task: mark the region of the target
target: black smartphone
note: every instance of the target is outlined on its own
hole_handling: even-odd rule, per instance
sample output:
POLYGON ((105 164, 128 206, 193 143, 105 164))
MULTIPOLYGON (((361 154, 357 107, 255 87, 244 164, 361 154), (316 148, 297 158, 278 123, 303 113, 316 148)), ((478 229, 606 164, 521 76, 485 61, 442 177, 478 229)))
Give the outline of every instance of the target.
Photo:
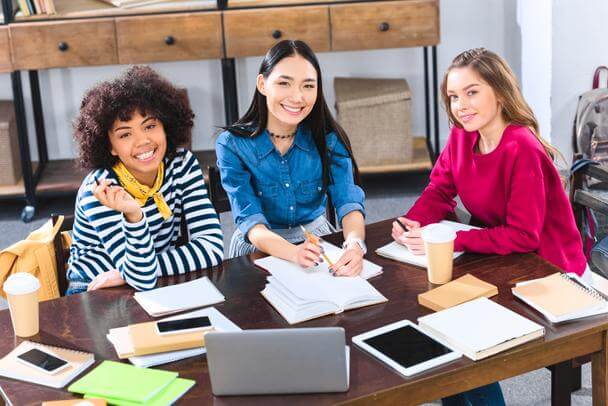
POLYGON ((206 315, 201 317, 197 317, 165 321, 161 321, 157 322, 157 329, 159 334, 165 334, 182 333, 195 331, 208 329, 212 326, 210 320, 206 315))
POLYGON ((17 360, 25 364, 36 368, 46 373, 53 374, 63 369, 69 365, 68 362, 51 354, 39 349, 32 349, 17 356, 17 360))

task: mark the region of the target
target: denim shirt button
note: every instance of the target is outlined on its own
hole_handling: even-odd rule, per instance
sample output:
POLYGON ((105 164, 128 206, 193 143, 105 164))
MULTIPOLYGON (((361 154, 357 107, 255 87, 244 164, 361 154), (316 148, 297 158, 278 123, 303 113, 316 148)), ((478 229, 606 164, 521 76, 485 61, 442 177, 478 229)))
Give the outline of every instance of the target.
POLYGON ((289 188, 290 186, 290 184, 289 183, 285 183, 285 187, 289 188))
POLYGON ((322 187, 318 187, 317 190, 320 191, 322 190, 322 187))
POLYGON ((262 196, 262 192, 260 191, 258 191, 258 195, 261 196, 262 196))
POLYGON ((293 208, 295 207, 291 206, 288 208, 292 211, 295 209, 293 208))

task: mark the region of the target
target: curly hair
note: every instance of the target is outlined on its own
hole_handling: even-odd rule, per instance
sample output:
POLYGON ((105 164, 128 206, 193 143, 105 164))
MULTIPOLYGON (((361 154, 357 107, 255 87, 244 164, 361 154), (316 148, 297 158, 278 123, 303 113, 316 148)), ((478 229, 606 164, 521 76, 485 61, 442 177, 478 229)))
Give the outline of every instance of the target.
POLYGON ((133 66, 115 80, 102 82, 86 92, 81 104, 79 114, 74 123, 74 136, 79 146, 79 159, 78 166, 86 170, 102 168, 111 168, 119 159, 111 154, 111 147, 108 134, 115 120, 128 121, 134 112, 138 111, 143 115, 153 116, 162 122, 167 138, 167 148, 166 157, 172 158, 175 154, 177 147, 189 145, 191 138, 194 114, 189 105, 185 90, 177 88, 148 66, 133 66))

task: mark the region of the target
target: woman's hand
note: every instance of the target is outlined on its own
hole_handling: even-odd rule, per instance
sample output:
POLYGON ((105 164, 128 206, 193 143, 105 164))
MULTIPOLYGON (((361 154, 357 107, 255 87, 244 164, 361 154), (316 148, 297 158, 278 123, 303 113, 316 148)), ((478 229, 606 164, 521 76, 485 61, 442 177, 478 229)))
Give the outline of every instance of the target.
POLYGON ((109 180, 105 179, 99 182, 99 184, 94 187, 93 192, 94 196, 100 201, 100 203, 109 208, 115 210, 124 214, 126 219, 131 223, 135 223, 141 220, 143 216, 143 212, 137 201, 122 187, 114 185, 113 186, 109 180))
POLYGON ((425 254, 424 244, 421 238, 421 233, 422 229, 419 222, 408 219, 404 217, 400 217, 398 220, 409 230, 406 233, 403 229, 397 222, 398 221, 393 222, 392 231, 392 236, 395 241, 407 247, 409 251, 416 255, 421 255, 425 254))
POLYGON ((320 246, 313 243, 309 241, 306 241, 296 246, 296 250, 295 257, 293 261, 303 267, 307 268, 318 265, 322 260, 320 256, 322 249, 320 246))
POLYGON ((89 284, 86 291, 92 291, 100 289, 118 286, 126 284, 125 280, 121 276, 118 270, 113 269, 109 271, 101 273, 94 278, 89 284))
POLYGON ((340 259, 335 263, 331 269, 334 271, 336 276, 357 276, 362 272, 363 268, 363 257, 364 255, 362 250, 358 244, 353 244, 352 246, 346 249, 340 259))

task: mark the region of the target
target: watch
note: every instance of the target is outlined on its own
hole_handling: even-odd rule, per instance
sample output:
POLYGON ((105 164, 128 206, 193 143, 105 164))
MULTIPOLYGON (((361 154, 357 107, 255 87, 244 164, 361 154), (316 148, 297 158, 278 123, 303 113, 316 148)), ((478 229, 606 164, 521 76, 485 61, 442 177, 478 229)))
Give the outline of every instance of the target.
POLYGON ((342 248, 345 249, 352 243, 356 243, 360 248, 362 251, 364 256, 367 252, 367 248, 365 242, 361 238, 355 237, 350 237, 342 244, 342 248))

